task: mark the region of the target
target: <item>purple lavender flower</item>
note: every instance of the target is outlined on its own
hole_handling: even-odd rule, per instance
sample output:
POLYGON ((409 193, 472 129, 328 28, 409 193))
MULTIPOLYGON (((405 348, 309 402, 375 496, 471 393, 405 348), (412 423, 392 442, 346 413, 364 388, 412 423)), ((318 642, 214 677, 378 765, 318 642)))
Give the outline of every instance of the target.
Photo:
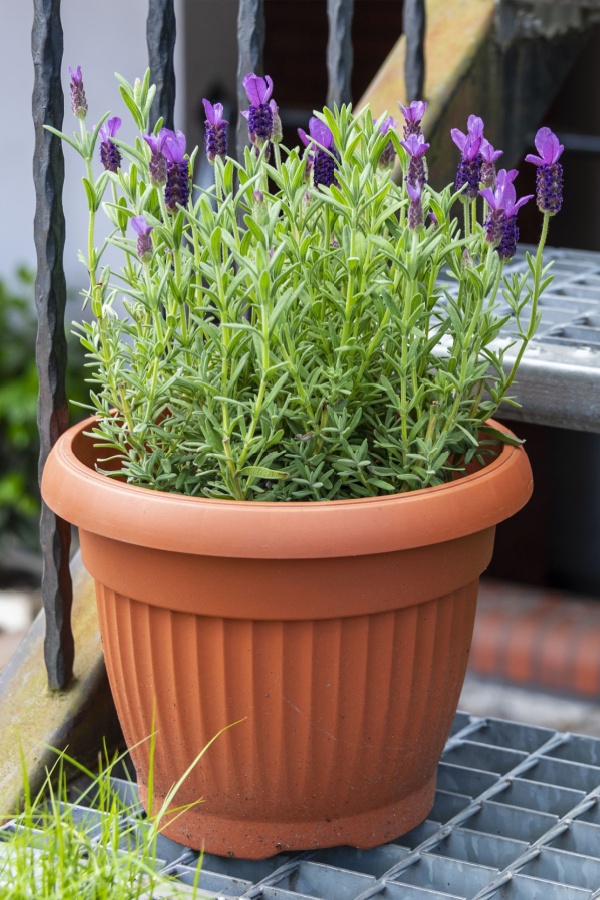
POLYGON ((144 217, 142 215, 131 218, 131 224, 134 230, 138 234, 137 245, 137 252, 139 259, 143 262, 147 262, 151 259, 153 252, 153 247, 151 235, 154 226, 148 225, 144 217))
POLYGON ((480 150, 482 157, 482 162, 480 174, 481 182, 485 188, 494 189, 496 181, 496 174, 495 163, 498 158, 503 154, 503 150, 495 150, 493 146, 484 138, 481 145, 480 150))
POLYGON ((151 157, 149 165, 150 180, 154 187, 158 187, 164 184, 167 179, 167 163, 163 151, 164 142, 168 134, 168 130, 163 127, 157 135, 151 134, 143 134, 144 139, 150 148, 151 152, 151 157))
POLYGON ((121 119, 118 117, 111 117, 105 124, 100 127, 99 134, 101 139, 100 150, 100 155, 103 166, 107 170, 116 173, 120 167, 121 161, 121 155, 117 147, 112 140, 121 125, 121 119))
POLYGON ((483 188, 480 192, 489 204, 490 214, 485 223, 486 233, 486 240, 493 245, 501 260, 507 260, 513 257, 516 251, 519 234, 519 230, 516 223, 516 217, 520 208, 534 196, 528 195, 518 200, 513 182, 518 174, 517 170, 502 170, 498 172, 495 189, 483 188))
POLYGON ((311 142, 314 146, 313 157, 313 182, 315 187, 323 186, 328 187, 337 183, 335 175, 335 171, 338 165, 338 157, 334 145, 332 132, 318 117, 310 117, 309 128, 311 142))
POLYGON ((300 138, 305 147, 309 148, 312 142, 309 136, 304 129, 298 127, 297 131, 300 138))
POLYGON ((406 176, 406 181, 415 187, 421 187, 427 182, 427 174, 424 156, 430 145, 426 142, 422 134, 413 133, 400 143, 409 154, 410 160, 406 176))
POLYGON ((406 108, 400 101, 398 104, 405 118, 405 124, 403 127, 403 135, 406 141, 411 134, 422 134, 421 122, 427 107, 427 102, 414 100, 406 108))
POLYGON ((412 230, 418 229, 423 225, 424 219, 422 203, 422 186, 419 184, 413 185, 407 179, 406 184, 406 189, 409 196, 408 227, 412 230))
POLYGON ((539 155, 529 154, 524 158, 537 166, 537 205, 541 212, 553 215, 560 211, 562 204, 563 172, 562 166, 558 161, 564 150, 557 137, 549 128, 545 127, 536 132, 535 145, 539 155))
POLYGON ((71 108, 74 116, 80 119, 85 119, 88 109, 88 105, 83 84, 81 66, 77 66, 75 70, 69 66, 70 82, 70 92, 71 108))
POLYGON ((251 142, 259 147, 272 139, 273 131, 273 111, 269 103, 273 90, 273 82, 269 76, 261 77, 250 72, 242 81, 249 100, 249 109, 242 112, 248 123, 249 138, 251 142))
POLYGON ((173 131, 165 129, 162 151, 166 159, 167 173, 167 178, 165 186, 165 203, 168 210, 172 212, 176 210, 178 205, 186 207, 190 196, 189 181, 189 167, 187 158, 185 157, 186 143, 185 135, 180 131, 173 131))
POLYGON ((471 115, 468 119, 466 135, 456 128, 450 130, 452 139, 461 152, 461 160, 457 169, 455 185, 455 190, 459 191, 466 184, 466 189, 461 196, 464 201, 476 199, 478 193, 483 159, 481 148, 483 141, 483 122, 481 118, 471 115))
MULTIPOLYGON (((396 154, 394 146, 392 141, 389 139, 380 156, 378 164, 381 167, 390 168, 394 165, 396 154)), ((395 129, 397 122, 390 116, 379 123, 379 130, 381 134, 386 134, 391 130, 395 129)))
POLYGON ((206 115, 205 126, 205 145, 206 155, 209 162, 213 163, 217 156, 224 160, 227 153, 227 131, 228 121, 223 118, 223 106, 221 103, 211 104, 208 100, 203 99, 203 103, 206 115))

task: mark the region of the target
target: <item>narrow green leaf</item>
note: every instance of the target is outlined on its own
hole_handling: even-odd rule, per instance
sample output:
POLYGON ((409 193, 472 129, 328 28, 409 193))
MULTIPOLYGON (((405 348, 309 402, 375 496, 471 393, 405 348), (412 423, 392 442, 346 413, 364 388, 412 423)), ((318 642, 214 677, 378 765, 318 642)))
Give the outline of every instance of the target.
POLYGON ((221 264, 222 251, 221 240, 222 230, 220 226, 216 226, 211 234, 210 245, 211 254, 214 261, 219 265, 221 264))
POLYGON ((266 244, 266 236, 262 229, 251 215, 244 215, 244 221, 249 231, 255 239, 261 244, 266 244))
POLYGON ((83 177, 82 180, 87 198, 88 206, 91 212, 95 212, 98 210, 99 204, 96 193, 95 186, 91 183, 87 177, 83 177))
POLYGON ((284 480, 289 477, 288 473, 279 470, 275 470, 260 466, 246 466, 239 470, 238 474, 249 477, 273 480, 284 480))

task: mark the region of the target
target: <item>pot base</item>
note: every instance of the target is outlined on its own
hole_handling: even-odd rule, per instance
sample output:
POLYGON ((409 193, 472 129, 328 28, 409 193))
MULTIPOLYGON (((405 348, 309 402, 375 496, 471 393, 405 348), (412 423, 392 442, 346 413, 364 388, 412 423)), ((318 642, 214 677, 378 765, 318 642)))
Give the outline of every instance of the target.
MULTIPOLYGON (((392 841, 412 830, 425 819, 433 806, 437 773, 422 786, 386 808, 381 807, 348 817, 314 821, 282 822, 246 820, 236 820, 208 813, 201 803, 180 815, 173 813, 173 821, 160 829, 161 834, 188 847, 221 856, 255 860, 266 859, 281 852, 308 850, 345 845, 361 849, 370 849, 392 841)), ((148 803, 146 785, 139 784, 140 801, 146 810, 148 803)), ((153 809, 160 809, 165 799, 154 792, 153 809)))

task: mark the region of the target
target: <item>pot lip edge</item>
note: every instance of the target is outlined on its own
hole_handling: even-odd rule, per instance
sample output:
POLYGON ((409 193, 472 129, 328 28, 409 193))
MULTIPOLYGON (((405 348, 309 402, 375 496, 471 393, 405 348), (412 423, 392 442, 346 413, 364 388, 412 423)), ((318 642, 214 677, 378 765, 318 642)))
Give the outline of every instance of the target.
MULTIPOLYGON (((200 502, 204 505, 238 511, 251 508, 272 511, 278 510, 277 515, 285 514, 290 515, 292 510, 345 509, 361 506, 396 503, 401 502, 405 505, 427 496, 448 492, 457 493, 457 489, 466 487, 513 462, 516 455, 527 456, 523 445, 502 444, 499 454, 487 464, 476 471, 450 482, 406 492, 376 496, 314 501, 269 501, 200 497, 165 491, 157 491, 138 485, 128 484, 109 477, 92 469, 81 461, 73 449, 73 440, 85 431, 96 417, 90 417, 70 427, 57 440, 51 450, 51 454, 60 465, 105 490, 116 491, 122 495, 145 497, 149 502, 160 503, 168 499, 171 503, 196 504, 200 502)), ((504 433, 515 436, 511 429, 491 418, 485 421, 504 433)))
POLYGON ((272 559, 359 556, 403 550, 450 541, 491 527, 517 512, 529 499, 533 486, 530 464, 522 446, 503 445, 500 454, 486 467, 454 482, 404 494, 334 501, 286 503, 224 500, 183 496, 120 483, 91 469, 77 458, 71 443, 89 424, 89 420, 72 427, 57 441, 44 472, 42 491, 46 504, 62 518, 78 526, 84 532, 133 546, 186 554, 238 558, 272 559), (75 484, 73 491, 64 489, 67 478, 75 484))

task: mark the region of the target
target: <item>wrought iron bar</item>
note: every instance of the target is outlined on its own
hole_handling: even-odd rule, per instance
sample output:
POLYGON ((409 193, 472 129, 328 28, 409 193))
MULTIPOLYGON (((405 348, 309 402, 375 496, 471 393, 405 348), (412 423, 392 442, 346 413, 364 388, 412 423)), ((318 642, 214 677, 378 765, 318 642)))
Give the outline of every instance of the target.
MULTIPOLYGON (((40 436, 39 477, 52 446, 68 424, 68 409, 65 386, 67 351, 64 323, 66 300, 66 286, 63 265, 65 226, 62 204, 62 190, 64 179, 64 159, 60 140, 44 129, 44 124, 60 129, 63 123, 64 99, 60 78, 63 49, 63 35, 60 14, 60 0, 34 0, 34 15, 32 33, 32 52, 34 68, 34 85, 32 106, 35 134, 33 169, 36 197, 34 234, 37 256, 35 295, 38 318, 36 353, 39 376, 38 424, 40 436)), ((40 537, 43 559, 42 593, 46 619, 45 659, 50 689, 62 689, 66 687, 73 673, 74 646, 71 624, 72 588, 69 569, 70 525, 57 518, 43 503, 40 527, 40 537)))
POLYGON ((176 35, 176 23, 173 0, 149 0, 146 32, 151 78, 151 83, 156 84, 156 94, 152 105, 150 117, 150 127, 152 128, 162 116, 164 127, 174 129, 175 80, 174 59, 174 51, 176 35))
POLYGON ((327 99, 327 107, 332 108, 334 104, 340 105, 351 101, 351 78, 353 63, 353 51, 351 31, 354 7, 354 0, 327 0, 327 11, 329 23, 329 33, 327 49, 328 88, 327 99))
POLYGON ((403 30, 406 37, 405 81, 407 102, 418 99, 423 99, 425 76, 425 55, 424 48, 426 21, 425 0, 404 0, 403 17, 403 30))
MULTIPOLYGON (((265 30, 264 0, 239 0, 237 27, 238 51, 237 86, 238 111, 247 106, 247 98, 242 83, 244 76, 249 73, 262 74, 265 30)), ((244 149, 248 142, 246 125, 242 118, 238 115, 236 138, 237 157, 239 161, 243 159, 244 149)))

